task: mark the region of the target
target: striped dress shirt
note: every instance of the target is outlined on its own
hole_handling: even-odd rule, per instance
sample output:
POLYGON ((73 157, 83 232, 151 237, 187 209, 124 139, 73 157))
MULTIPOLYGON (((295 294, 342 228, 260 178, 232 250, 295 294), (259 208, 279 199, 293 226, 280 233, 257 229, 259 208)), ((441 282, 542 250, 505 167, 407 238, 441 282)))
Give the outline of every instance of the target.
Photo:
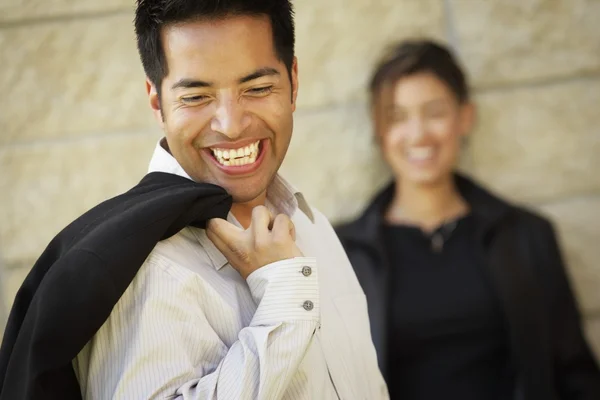
MULTIPOLYGON (((84 400, 121 399, 125 400, 162 399, 194 400, 199 399, 270 399, 309 400, 347 399, 375 400, 388 398, 387 389, 377 364, 375 350, 371 339, 365 297, 344 251, 327 219, 309 205, 302 196, 278 175, 268 189, 267 206, 275 213, 286 213, 295 224, 297 244, 305 256, 270 264, 254 272, 245 281, 207 237, 204 230, 190 227, 157 244, 101 328, 73 362, 84 400)), ((162 171, 190 178, 159 142, 151 161, 149 171, 162 171)), ((240 226, 230 212, 229 221, 240 226)))

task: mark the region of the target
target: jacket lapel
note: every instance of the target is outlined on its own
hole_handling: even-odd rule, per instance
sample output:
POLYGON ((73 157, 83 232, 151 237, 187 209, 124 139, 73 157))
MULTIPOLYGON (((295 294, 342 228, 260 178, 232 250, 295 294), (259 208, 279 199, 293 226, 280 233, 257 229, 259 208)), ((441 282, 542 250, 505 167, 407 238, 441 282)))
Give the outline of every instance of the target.
POLYGON ((500 303, 507 324, 513 365, 517 374, 517 398, 529 400, 555 400, 554 388, 548 385, 552 381, 552 365, 549 332, 547 325, 548 318, 544 313, 543 294, 533 270, 532 264, 533 260, 525 228, 517 225, 519 211, 472 181, 458 174, 456 182, 460 192, 469 204, 478 222, 478 235, 487 271, 500 303))
POLYGON ((493 284, 497 292, 508 326, 513 365, 517 370, 518 390, 521 398, 529 400, 555 400, 554 389, 547 384, 552 381, 552 361, 549 357, 550 353, 547 320, 544 310, 542 294, 528 259, 529 252, 526 239, 515 235, 521 228, 515 227, 508 218, 496 229, 488 247, 486 264, 493 284))

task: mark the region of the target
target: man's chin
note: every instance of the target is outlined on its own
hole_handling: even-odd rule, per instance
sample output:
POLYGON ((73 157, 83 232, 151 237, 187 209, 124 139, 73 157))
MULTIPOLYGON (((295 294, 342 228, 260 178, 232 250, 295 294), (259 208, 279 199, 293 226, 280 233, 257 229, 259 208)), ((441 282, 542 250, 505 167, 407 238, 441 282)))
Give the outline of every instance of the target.
POLYGON ((237 182, 234 184, 228 184, 224 182, 222 186, 232 198, 234 203, 240 204, 245 203, 251 203, 255 202, 259 203, 263 203, 266 196, 267 184, 263 182, 244 182, 244 184, 239 184, 242 182, 237 182))
POLYGON ((252 203, 256 202, 258 204, 264 203, 267 189, 273 179, 275 174, 257 174, 259 173, 250 176, 225 179, 216 179, 215 184, 225 189, 232 198, 234 203, 252 203))
POLYGON ((264 203, 264 199, 266 198, 266 188, 265 190, 259 191, 246 192, 233 190, 228 192, 231 196, 234 203, 238 204, 251 203, 255 203, 260 204, 264 203))

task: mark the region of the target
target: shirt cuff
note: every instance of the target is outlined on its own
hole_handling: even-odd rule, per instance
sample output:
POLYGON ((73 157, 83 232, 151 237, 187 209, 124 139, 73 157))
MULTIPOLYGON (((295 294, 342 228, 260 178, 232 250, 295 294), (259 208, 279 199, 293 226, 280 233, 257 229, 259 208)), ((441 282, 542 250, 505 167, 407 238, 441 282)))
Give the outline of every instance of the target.
POLYGON ((248 276, 247 281, 252 295, 258 306, 257 310, 249 326, 268 325, 293 320, 306 320, 319 322, 320 316, 320 309, 317 266, 315 257, 299 257, 291 259, 279 261, 260 268, 248 276))

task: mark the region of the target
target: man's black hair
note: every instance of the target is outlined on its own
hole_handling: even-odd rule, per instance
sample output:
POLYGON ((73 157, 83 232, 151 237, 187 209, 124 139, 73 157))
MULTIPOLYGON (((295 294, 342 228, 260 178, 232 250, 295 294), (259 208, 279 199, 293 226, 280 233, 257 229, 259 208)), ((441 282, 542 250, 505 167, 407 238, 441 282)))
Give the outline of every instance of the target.
POLYGON ((135 16, 135 31, 137 39, 137 44, 143 67, 148 78, 155 86, 160 95, 161 82, 168 73, 168 67, 161 38, 161 30, 164 26, 177 23, 200 20, 222 19, 230 16, 253 15, 265 15, 269 17, 272 27, 273 41, 277 55, 287 68, 290 79, 294 56, 295 36, 292 3, 288 0, 137 0, 137 6, 135 16))

